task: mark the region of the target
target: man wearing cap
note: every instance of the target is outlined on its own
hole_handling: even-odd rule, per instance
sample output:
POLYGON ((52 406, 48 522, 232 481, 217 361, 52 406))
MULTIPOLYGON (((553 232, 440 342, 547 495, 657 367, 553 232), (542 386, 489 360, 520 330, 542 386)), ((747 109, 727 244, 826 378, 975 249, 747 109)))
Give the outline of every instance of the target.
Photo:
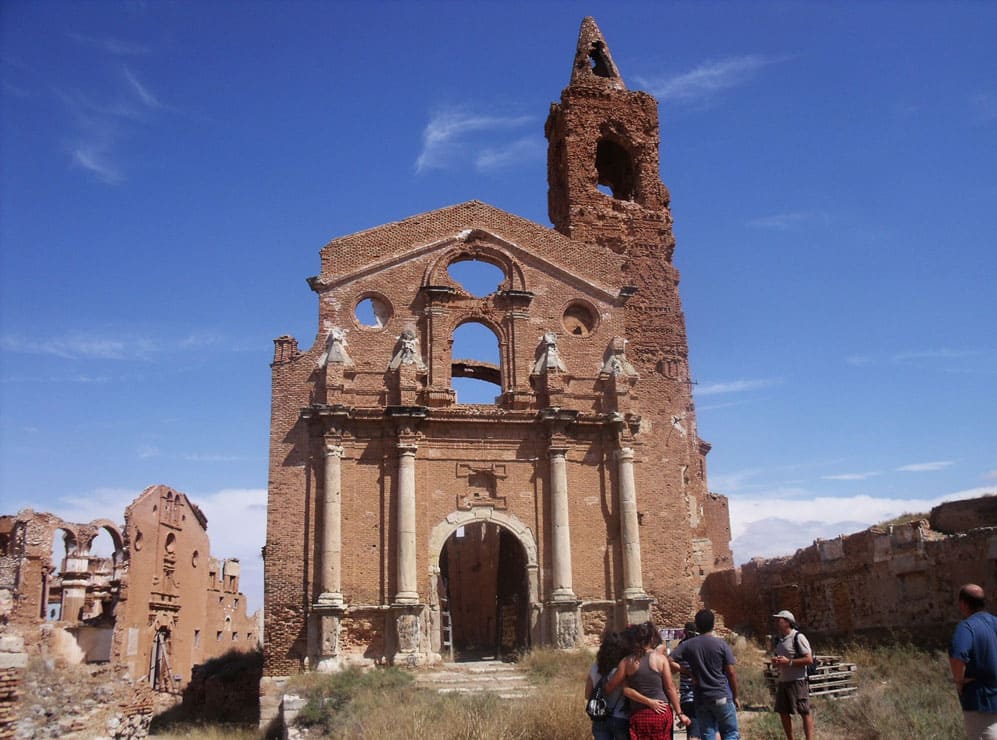
POLYGON ((950 663, 963 711, 967 740, 997 740, 997 617, 987 611, 983 588, 974 584, 966 584, 959 591, 958 606, 963 619, 956 628, 950 650, 950 663))
POLYGON ((792 713, 801 714, 806 740, 814 740, 814 723, 809 702, 809 688, 806 670, 806 666, 813 662, 812 650, 807 638, 796 630, 796 621, 794 616, 789 610, 782 610, 773 615, 777 632, 773 662, 779 671, 775 699, 775 711, 779 714, 787 740, 794 740, 792 713))

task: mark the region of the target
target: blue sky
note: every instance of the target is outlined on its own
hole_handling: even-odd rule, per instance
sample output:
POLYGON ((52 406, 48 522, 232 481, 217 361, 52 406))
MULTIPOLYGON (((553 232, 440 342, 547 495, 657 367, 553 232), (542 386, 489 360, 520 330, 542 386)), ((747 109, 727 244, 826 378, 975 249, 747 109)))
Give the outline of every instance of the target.
POLYGON ((333 237, 473 198, 547 225, 544 124, 547 108, 567 83, 581 17, 593 13, 630 88, 645 88, 660 98, 663 179, 671 190, 700 434, 714 445, 708 460, 711 489, 730 496, 736 559, 780 553, 949 498, 997 492, 997 58, 997 3, 612 3, 29 2, 10 0, 0 12, 0 510, 34 507, 77 520, 114 517, 147 485, 162 482, 187 493, 207 511, 214 555, 240 555, 250 604, 260 605, 272 339, 287 332, 309 346, 317 330, 317 303, 304 281, 319 270, 318 249, 333 237))

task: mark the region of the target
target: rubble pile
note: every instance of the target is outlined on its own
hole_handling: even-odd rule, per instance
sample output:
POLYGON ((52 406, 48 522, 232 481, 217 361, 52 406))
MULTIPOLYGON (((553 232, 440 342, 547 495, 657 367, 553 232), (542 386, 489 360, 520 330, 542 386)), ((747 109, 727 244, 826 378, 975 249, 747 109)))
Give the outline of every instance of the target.
POLYGON ((121 672, 106 665, 61 666, 52 661, 32 659, 22 677, 14 735, 15 740, 32 740, 48 738, 128 740, 147 737, 153 713, 153 693, 144 679, 128 679, 121 672))

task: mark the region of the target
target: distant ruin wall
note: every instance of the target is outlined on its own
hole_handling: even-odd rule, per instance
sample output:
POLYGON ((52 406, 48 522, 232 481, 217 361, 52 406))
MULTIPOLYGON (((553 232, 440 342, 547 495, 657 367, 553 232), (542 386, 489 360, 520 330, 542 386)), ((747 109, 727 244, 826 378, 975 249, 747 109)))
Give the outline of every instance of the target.
MULTIPOLYGON (((877 527, 831 540, 821 540, 789 557, 768 560, 756 559, 736 570, 711 574, 704 587, 703 598, 707 605, 725 615, 727 624, 739 631, 760 636, 771 632, 771 614, 781 609, 790 609, 807 632, 816 636, 849 637, 895 632, 931 640, 946 640, 959 616, 954 600, 959 586, 970 581, 982 585, 991 603, 997 598, 997 526, 984 526, 949 536, 934 530, 925 519, 917 522, 884 528, 877 527)), ((962 508, 956 510, 959 516, 967 515, 962 508)))
POLYGON ((984 526, 997 527, 997 495, 980 498, 944 503, 932 509, 930 513, 930 525, 933 530, 949 534, 965 532, 984 526))

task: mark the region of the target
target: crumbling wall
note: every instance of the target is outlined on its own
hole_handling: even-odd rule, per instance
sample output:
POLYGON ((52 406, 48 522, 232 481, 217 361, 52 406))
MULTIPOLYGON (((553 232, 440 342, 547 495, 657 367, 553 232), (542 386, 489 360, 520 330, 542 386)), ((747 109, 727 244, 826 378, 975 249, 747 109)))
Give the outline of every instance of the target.
POLYGON ((875 528, 830 540, 819 540, 792 556, 766 560, 758 558, 741 567, 734 577, 720 573, 710 577, 704 589, 704 601, 725 614, 727 623, 740 630, 760 635, 771 631, 770 615, 781 609, 790 609, 808 632, 818 636, 848 637, 893 632, 934 639, 946 638, 958 616, 954 598, 959 587, 966 582, 979 583, 992 598, 997 592, 997 527, 982 527, 951 536, 934 531, 926 520, 901 525, 875 528))
POLYGON ((997 494, 978 498, 944 503, 933 508, 930 513, 930 523, 933 530, 950 534, 965 532, 984 526, 997 527, 997 494))

